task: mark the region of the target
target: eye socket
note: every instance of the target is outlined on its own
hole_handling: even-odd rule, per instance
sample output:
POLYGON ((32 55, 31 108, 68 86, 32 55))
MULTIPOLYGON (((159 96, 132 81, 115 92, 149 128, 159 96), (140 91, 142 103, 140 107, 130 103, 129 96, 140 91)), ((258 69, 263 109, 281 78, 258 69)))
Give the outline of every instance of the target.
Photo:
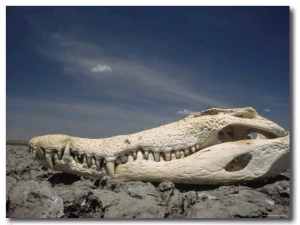
POLYGON ((231 115, 239 118, 244 118, 249 119, 254 118, 254 115, 252 113, 248 112, 238 112, 234 113, 231 115))
POLYGON ((236 117, 243 118, 244 118, 244 115, 240 114, 233 115, 236 117))

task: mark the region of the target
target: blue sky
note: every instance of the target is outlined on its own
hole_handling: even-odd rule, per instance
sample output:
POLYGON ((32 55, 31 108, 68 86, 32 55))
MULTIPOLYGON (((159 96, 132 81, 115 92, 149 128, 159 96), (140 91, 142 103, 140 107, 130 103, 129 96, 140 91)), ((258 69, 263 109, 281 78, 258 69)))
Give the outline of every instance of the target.
POLYGON ((6 139, 28 139, 35 136, 53 133, 63 133, 75 136, 98 138, 121 134, 131 133, 154 127, 180 119, 191 113, 214 107, 229 108, 252 106, 261 114, 289 130, 290 124, 289 20, 290 14, 288 7, 6 7, 6 139))

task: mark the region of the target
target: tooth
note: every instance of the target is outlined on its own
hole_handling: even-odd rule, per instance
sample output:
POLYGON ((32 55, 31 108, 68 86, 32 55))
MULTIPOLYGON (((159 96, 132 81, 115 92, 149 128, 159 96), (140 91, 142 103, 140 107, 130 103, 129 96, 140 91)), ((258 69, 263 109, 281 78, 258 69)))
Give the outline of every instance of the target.
POLYGON ((196 150, 199 150, 200 149, 200 145, 198 145, 200 144, 196 145, 196 150))
POLYGON ((54 162, 57 163, 58 159, 59 161, 57 154, 58 153, 54 153, 53 158, 54 156, 54 162))
POLYGON ((65 148, 64 152, 63 157, 70 157, 71 156, 70 151, 70 144, 69 141, 65 148))
POLYGON ((92 159, 91 165, 94 166, 92 165, 96 165, 96 162, 95 157, 91 157, 92 159))
POLYGON ((182 151, 180 151, 180 158, 184 158, 185 156, 184 157, 184 152, 182 151))
POLYGON ((170 161, 171 160, 171 156, 170 152, 166 152, 164 153, 165 159, 166 161, 170 161))
POLYGON ((46 158, 47 166, 52 169, 53 169, 52 157, 52 153, 46 153, 46 158))
POLYGON ((132 157, 132 152, 129 152, 128 157, 128 162, 133 162, 134 160, 133 155, 132 157))
POLYGON ((106 164, 106 170, 107 174, 111 177, 113 177, 114 173, 114 171, 115 161, 107 161, 106 164))
POLYGON ((62 151, 58 151, 58 159, 61 160, 62 158, 62 151))
POLYGON ((87 167, 88 166, 87 163, 86 155, 84 155, 83 158, 83 167, 87 167))
POLYGON ((137 159, 139 160, 143 160, 144 157, 142 151, 140 150, 138 150, 137 155, 137 159))
POLYGON ((91 156, 87 156, 87 162, 88 168, 90 168, 92 164, 92 157, 91 156))
POLYGON ((175 154, 177 160, 178 159, 180 158, 180 151, 179 150, 175 150, 175 154))
POLYGON ((189 156, 189 149, 185 149, 184 152, 185 152, 185 156, 189 156))
POLYGON ((158 161, 164 161, 165 160, 163 154, 160 154, 160 160, 158 161))
POLYGON ((135 160, 137 156, 137 152, 132 152, 133 157, 135 160))
POLYGON ((43 155, 44 153, 44 157, 46 153, 45 154, 45 149, 43 148, 38 148, 40 149, 40 153, 41 151, 43 155))
POLYGON ((148 159, 149 151, 144 150, 144 158, 147 159, 148 159))
POLYGON ((154 161, 153 153, 151 151, 148 156, 148 160, 150 160, 154 161))
POLYGON ((95 162, 97 170, 100 170, 100 159, 98 158, 96 158, 95 162))
POLYGON ((157 160, 157 163, 160 159, 160 153, 158 152, 154 152, 154 158, 156 162, 157 160))
POLYGON ((171 155, 171 160, 175 160, 176 158, 175 154, 173 152, 171 155))
POLYGON ((78 157, 79 156, 75 155, 74 159, 76 163, 79 163, 78 157))
POLYGON ((35 161, 37 157, 37 152, 34 148, 33 151, 33 157, 35 161))
POLYGON ((192 147, 191 150, 192 153, 195 153, 196 150, 195 147, 192 147))

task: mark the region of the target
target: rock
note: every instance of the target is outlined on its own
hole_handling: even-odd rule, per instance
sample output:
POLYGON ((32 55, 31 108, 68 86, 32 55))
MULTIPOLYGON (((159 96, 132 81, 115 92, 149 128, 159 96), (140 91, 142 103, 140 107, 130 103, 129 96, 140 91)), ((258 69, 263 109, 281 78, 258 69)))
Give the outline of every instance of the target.
POLYGON ((264 193, 271 197, 277 204, 288 205, 289 203, 290 194, 289 185, 289 181, 285 180, 281 180, 283 181, 278 181, 272 184, 268 184, 261 188, 259 190, 264 193))
POLYGON ((132 181, 116 180, 111 180, 107 182, 107 187, 103 188, 109 190, 94 190, 95 195, 96 195, 103 201, 104 213, 104 218, 164 218, 166 211, 166 207, 161 199, 159 194, 156 189, 152 184, 148 182, 146 183, 138 181, 136 182, 132 181))
POLYGON ((268 196, 256 190, 243 186, 224 186, 212 191, 198 192, 198 196, 199 200, 192 206, 186 210, 186 217, 191 218, 262 218, 269 217, 268 214, 272 215, 272 211, 275 210, 276 212, 276 205, 274 201, 268 196))
POLYGON ((272 180, 247 186, 238 185, 224 186, 211 186, 175 184, 171 182, 152 183, 148 182, 121 180, 122 179, 103 180, 87 177, 82 177, 65 173, 57 172, 43 168, 32 159, 27 152, 27 148, 19 146, 7 146, 6 186, 6 210, 8 218, 286 218, 290 217, 289 202, 289 173, 284 173, 272 180))
POLYGON ((103 212, 102 203, 97 197, 93 195, 93 192, 88 192, 88 193, 77 198, 72 201, 65 204, 65 210, 64 208, 65 216, 65 217, 70 218, 99 218, 103 217, 102 214, 103 212))
POLYGON ((63 205, 63 201, 60 197, 53 194, 50 183, 45 182, 41 182, 41 183, 31 180, 27 181, 23 181, 19 182, 10 190, 9 195, 9 217, 16 218, 59 218, 64 215, 63 211, 64 209, 63 205))

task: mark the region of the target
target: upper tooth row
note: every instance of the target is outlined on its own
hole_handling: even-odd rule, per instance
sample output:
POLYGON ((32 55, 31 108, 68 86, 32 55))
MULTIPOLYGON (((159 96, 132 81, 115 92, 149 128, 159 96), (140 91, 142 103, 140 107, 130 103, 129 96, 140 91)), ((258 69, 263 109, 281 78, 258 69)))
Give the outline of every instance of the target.
MULTIPOLYGON (((42 151, 46 159, 46 160, 50 167, 53 167, 53 163, 58 160, 60 160, 64 157, 72 157, 76 163, 80 163, 84 166, 89 168, 95 165, 95 169, 100 170, 106 163, 106 161, 111 161, 118 165, 138 159, 139 160, 146 159, 148 160, 161 161, 165 160, 166 161, 183 158, 201 149, 199 145, 188 148, 180 150, 176 150, 160 152, 156 152, 142 149, 141 148, 136 151, 130 151, 116 158, 109 160, 100 157, 77 153, 71 150, 69 142, 63 151, 55 151, 44 149, 42 151)), ((33 157, 36 158, 37 156, 37 151, 30 147, 29 151, 33 153, 33 157)))

